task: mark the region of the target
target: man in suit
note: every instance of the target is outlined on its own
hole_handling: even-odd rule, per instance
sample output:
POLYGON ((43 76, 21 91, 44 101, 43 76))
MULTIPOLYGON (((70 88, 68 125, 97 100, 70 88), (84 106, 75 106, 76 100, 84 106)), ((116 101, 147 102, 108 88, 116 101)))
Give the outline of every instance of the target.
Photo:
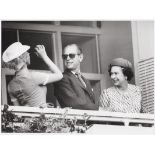
POLYGON ((81 63, 83 59, 83 55, 82 51, 77 44, 71 44, 69 45, 68 45, 64 48, 64 52, 62 56, 62 57, 64 61, 65 68, 66 68, 63 74, 63 79, 60 81, 54 84, 55 90, 54 88, 55 95, 57 98, 62 108, 67 107, 71 107, 72 109, 91 110, 98 110, 98 106, 95 102, 95 99, 94 94, 88 80, 87 80, 81 75, 80 70, 80 63, 81 63))

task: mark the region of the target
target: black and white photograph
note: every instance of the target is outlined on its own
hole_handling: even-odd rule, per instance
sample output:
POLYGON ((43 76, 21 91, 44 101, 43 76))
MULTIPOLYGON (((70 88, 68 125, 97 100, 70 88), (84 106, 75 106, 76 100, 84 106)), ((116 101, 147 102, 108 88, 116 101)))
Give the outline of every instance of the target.
POLYGON ((154 41, 154 4, 152 0, 148 1, 136 1, 132 0, 128 1, 119 0, 115 1, 111 0, 106 1, 102 0, 88 1, 80 0, 76 1, 68 0, 24 1, 16 0, 12 1, 6 0, 0 2, 0 30, 1 40, 0 44, 1 52, 0 58, 1 64, 1 85, 0 138, 0 154, 10 155, 20 155, 35 154, 39 155, 52 154, 57 154, 78 155, 85 154, 92 155, 97 154, 112 155, 116 154, 123 155, 125 154, 150 155, 154 154, 154 140, 155 136, 154 119, 154 41))
POLYGON ((153 29, 154 21, 142 21, 1 21, 2 33, 2 61, 1 84, 2 94, 1 115, 2 119, 1 128, 2 133, 71 133, 95 134, 124 133, 128 134, 133 133, 141 134, 139 133, 150 134, 154 130, 154 74, 153 29))

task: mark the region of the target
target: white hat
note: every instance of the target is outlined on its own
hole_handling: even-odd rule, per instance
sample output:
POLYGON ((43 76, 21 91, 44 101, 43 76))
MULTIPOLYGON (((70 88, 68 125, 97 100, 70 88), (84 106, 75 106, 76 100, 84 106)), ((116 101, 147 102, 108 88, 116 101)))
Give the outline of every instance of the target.
POLYGON ((16 58, 17 58, 25 52, 29 50, 30 46, 24 45, 23 46, 20 42, 16 42, 12 44, 4 51, 2 58, 4 62, 8 62, 16 58))

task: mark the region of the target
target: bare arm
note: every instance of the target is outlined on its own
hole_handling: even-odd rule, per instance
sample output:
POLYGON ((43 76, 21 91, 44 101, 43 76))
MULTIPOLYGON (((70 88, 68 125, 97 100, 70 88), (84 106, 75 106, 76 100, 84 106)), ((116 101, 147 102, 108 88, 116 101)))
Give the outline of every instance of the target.
POLYGON ((41 58, 45 63, 48 67, 51 72, 50 73, 46 72, 48 73, 41 73, 40 75, 36 74, 35 74, 31 76, 36 76, 33 78, 37 78, 35 77, 37 76, 41 76, 37 79, 41 79, 38 81, 37 80, 38 84, 43 84, 42 82, 46 80, 47 79, 46 83, 50 83, 55 82, 61 80, 63 76, 61 72, 58 67, 54 64, 48 56, 47 56, 45 48, 43 45, 36 45, 35 49, 36 51, 37 56, 41 58))

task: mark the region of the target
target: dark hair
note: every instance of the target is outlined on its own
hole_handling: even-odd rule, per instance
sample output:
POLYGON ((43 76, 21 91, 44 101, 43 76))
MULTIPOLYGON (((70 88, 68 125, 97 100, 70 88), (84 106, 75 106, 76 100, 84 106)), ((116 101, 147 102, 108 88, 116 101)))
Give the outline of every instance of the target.
MULTIPOLYGON (((122 71, 125 77, 126 76, 127 77, 127 81, 129 81, 133 78, 134 74, 131 68, 127 67, 124 67, 118 66, 122 68, 122 71)), ((111 69, 113 66, 114 65, 109 65, 108 70, 110 77, 111 75, 111 69)))
POLYGON ((74 44, 68 44, 68 45, 64 47, 64 49, 69 46, 75 45, 77 48, 79 52, 79 54, 83 54, 83 51, 81 47, 77 44, 73 43, 74 44))

